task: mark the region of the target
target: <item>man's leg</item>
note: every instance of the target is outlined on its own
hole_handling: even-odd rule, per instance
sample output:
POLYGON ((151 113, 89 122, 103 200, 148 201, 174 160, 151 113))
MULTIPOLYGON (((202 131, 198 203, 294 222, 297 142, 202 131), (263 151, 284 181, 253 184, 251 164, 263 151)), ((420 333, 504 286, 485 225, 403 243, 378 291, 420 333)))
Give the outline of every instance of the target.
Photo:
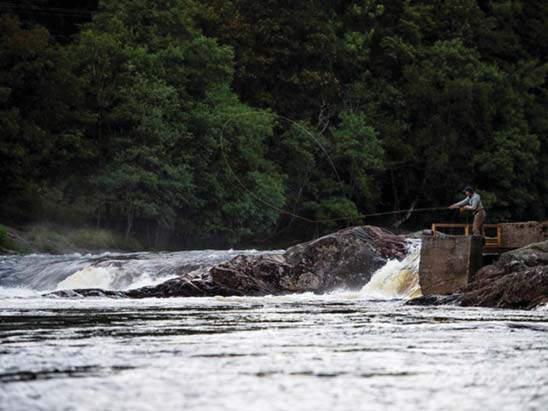
POLYGON ((484 228, 483 228, 485 220, 486 214, 485 210, 480 210, 479 212, 475 214, 473 222, 473 235, 476 236, 480 236, 484 237, 484 228))

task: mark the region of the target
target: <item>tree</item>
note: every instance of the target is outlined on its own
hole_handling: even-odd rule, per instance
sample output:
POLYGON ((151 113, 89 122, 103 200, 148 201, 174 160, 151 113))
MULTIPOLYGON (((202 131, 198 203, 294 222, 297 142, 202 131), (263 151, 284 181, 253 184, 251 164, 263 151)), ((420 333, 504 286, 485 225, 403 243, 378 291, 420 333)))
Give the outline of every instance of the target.
POLYGON ((271 132, 271 121, 256 109, 254 117, 240 116, 252 111, 242 104, 228 86, 233 74, 231 49, 200 33, 192 21, 197 4, 191 1, 168 1, 161 7, 152 0, 104 2, 102 12, 80 34, 71 48, 79 75, 84 80, 88 106, 93 108, 95 123, 89 130, 101 154, 98 159, 99 173, 92 173, 93 189, 100 193, 96 214, 103 215, 114 224, 124 215, 126 236, 131 232, 136 218, 146 225, 151 222, 172 232, 183 232, 181 240, 187 242, 221 236, 225 241, 236 242, 247 236, 258 235, 276 222, 277 213, 253 201, 251 197, 271 197, 278 204, 284 201, 282 185, 271 164, 264 159, 262 143, 271 132), (224 166, 222 155, 228 154, 237 172, 235 176, 246 183, 250 193, 234 192, 232 176, 224 166), (227 153, 221 153, 220 138, 223 133, 227 146, 227 153))
MULTIPOLYGON (((548 7, 542 0, 448 0, 443 2, 363 0, 293 2, 234 0, 133 0, 102 0, 90 23, 82 25, 74 39, 53 36, 24 16, 23 23, 9 15, 0 17, 0 125, 2 129, 0 151, 1 215, 4 219, 40 217, 88 223, 115 229, 140 237, 149 246, 225 246, 280 238, 301 239, 362 221, 358 216, 372 212, 449 204, 464 184, 476 185, 488 204, 490 220, 544 218, 548 212, 548 146, 546 38, 548 7)), ((74 23, 41 19, 55 31, 74 23)), ((407 221, 412 226, 429 223, 431 216, 407 221)))
POLYGON ((70 70, 70 65, 57 46, 53 45, 46 29, 36 26, 25 29, 17 18, 4 14, 0 19, 0 121, 1 134, 0 155, 0 183, 2 194, 7 200, 2 204, 4 208, 11 209, 23 219, 33 218, 32 211, 21 216, 17 210, 22 207, 29 210, 38 205, 42 196, 83 157, 88 149, 82 131, 83 118, 75 107, 80 96, 77 79, 70 70), (24 203, 17 205, 20 199, 24 203))

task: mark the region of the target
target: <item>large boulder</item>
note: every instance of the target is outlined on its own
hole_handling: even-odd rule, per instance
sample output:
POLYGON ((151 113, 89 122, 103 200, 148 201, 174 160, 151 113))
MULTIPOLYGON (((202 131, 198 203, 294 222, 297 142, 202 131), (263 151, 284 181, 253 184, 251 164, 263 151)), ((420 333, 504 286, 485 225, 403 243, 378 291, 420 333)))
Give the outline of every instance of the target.
POLYGON ((397 258, 402 259, 407 253, 406 242, 405 238, 398 236, 378 227, 370 226, 363 226, 346 229, 288 249, 284 256, 285 261, 295 270, 315 273, 321 280, 319 291, 327 291, 339 288, 356 288, 361 287, 367 283, 375 271, 386 263, 387 259, 397 258))
MULTIPOLYGON (((254 296, 309 292, 321 293, 340 288, 360 288, 368 282, 374 272, 392 258, 403 258, 406 254, 406 239, 380 228, 371 226, 363 226, 345 229, 309 242, 292 247, 282 254, 265 254, 257 256, 239 256, 227 262, 205 269, 199 269, 158 285, 122 292, 105 292, 104 295, 116 297, 121 296, 135 298, 193 296, 232 296, 249 295, 254 296)), ((98 290, 72 290, 53 293, 58 296, 89 295, 97 295, 98 290)))
POLYGON ((495 264, 483 267, 475 276, 475 281, 463 290, 462 305, 467 306, 485 306, 490 307, 528 309, 548 303, 548 240, 502 254, 495 264))

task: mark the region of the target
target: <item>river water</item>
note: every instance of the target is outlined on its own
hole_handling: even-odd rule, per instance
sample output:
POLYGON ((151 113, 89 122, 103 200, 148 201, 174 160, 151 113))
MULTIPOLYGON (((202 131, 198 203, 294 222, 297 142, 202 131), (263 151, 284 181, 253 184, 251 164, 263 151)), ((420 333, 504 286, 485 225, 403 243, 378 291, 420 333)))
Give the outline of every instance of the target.
POLYGON ((118 289, 156 282, 201 265, 226 260, 239 252, 206 251, 189 253, 106 254, 101 256, 36 256, 0 258, 0 318, 0 410, 155 410, 164 409, 199 410, 391 410, 548 410, 548 310, 524 311, 446 307, 416 307, 403 305, 406 298, 417 293, 412 272, 418 261, 415 252, 404 262, 390 262, 374 276, 370 284, 357 291, 339 291, 326 295, 303 294, 279 297, 187 298, 137 300, 97 298, 61 299, 41 296, 41 292, 77 285, 118 289))

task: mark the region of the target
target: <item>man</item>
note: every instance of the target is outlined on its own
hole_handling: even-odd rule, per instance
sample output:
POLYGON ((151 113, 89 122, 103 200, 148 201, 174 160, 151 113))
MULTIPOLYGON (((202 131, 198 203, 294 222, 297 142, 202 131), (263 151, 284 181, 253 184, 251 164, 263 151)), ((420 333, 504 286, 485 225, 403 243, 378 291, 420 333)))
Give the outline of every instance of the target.
POLYGON ((486 217, 486 212, 481 201, 480 195, 474 191, 472 187, 468 186, 463 191, 467 198, 448 207, 451 209, 461 208, 465 210, 469 210, 473 212, 474 217, 473 224, 473 236, 484 236, 484 232, 483 228, 486 217))

